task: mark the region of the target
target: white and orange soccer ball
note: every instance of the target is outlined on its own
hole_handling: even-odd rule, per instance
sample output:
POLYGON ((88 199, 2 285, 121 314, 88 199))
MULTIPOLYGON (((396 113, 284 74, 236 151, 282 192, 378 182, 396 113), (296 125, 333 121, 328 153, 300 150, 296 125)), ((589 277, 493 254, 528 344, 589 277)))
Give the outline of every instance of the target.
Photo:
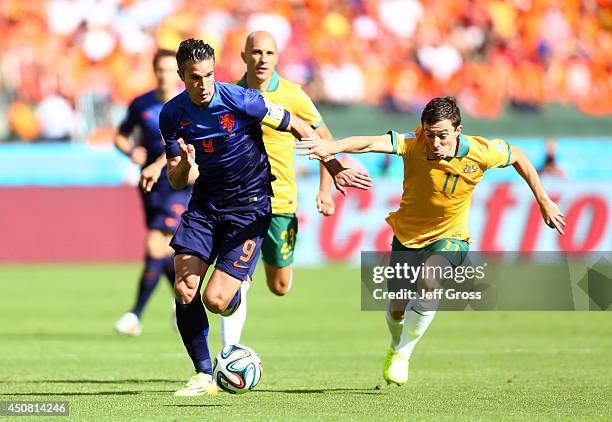
POLYGON ((213 377, 219 388, 232 394, 243 394, 255 388, 261 378, 262 370, 261 360, 254 350, 246 346, 239 344, 235 344, 223 348, 215 358, 213 369, 213 377))

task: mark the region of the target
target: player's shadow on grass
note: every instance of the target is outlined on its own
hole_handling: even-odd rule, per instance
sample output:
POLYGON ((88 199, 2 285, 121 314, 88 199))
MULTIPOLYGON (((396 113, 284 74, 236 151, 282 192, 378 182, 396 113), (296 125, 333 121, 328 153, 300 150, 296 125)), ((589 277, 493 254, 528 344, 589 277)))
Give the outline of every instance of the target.
POLYGON ((29 340, 41 341, 46 340, 79 340, 96 338, 111 339, 119 339, 119 341, 124 341, 125 337, 120 337, 114 332, 110 331, 108 332, 65 332, 39 332, 17 333, 3 333, 1 334, 4 339, 16 339, 24 341, 29 340))
POLYGON ((170 392, 168 391, 98 391, 94 392, 43 392, 21 393, 1 393, 0 396, 83 396, 106 395, 135 395, 140 394, 146 392, 170 392))
POLYGON ((88 379, 67 379, 63 380, 32 380, 20 381, 0 380, 0 383, 5 384, 41 383, 62 384, 125 384, 156 383, 181 383, 185 380, 175 379, 177 380, 167 379, 126 379, 110 380, 88 379))
POLYGON ((315 394, 338 393, 361 394, 365 395, 380 394, 380 392, 373 389, 345 388, 331 388, 327 389, 256 389, 252 392, 259 393, 273 393, 296 394, 315 394))

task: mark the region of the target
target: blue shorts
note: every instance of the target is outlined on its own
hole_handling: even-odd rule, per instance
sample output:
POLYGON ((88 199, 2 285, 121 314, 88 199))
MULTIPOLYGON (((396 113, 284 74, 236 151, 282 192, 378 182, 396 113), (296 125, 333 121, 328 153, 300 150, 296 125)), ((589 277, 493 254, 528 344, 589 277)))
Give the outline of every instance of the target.
POLYGON ((271 218, 271 211, 269 206, 260 209, 222 213, 192 209, 187 211, 182 215, 180 224, 170 243, 176 254, 184 254, 196 256, 210 266, 216 259, 216 268, 241 281, 245 280, 253 274, 259 257, 262 242, 267 232, 271 218))
POLYGON ((156 189, 157 185, 149 193, 145 193, 140 190, 143 203, 146 221, 146 225, 149 230, 159 230, 166 233, 174 233, 180 222, 180 218, 186 208, 190 198, 191 193, 190 189, 175 190, 171 188, 167 189, 156 189))

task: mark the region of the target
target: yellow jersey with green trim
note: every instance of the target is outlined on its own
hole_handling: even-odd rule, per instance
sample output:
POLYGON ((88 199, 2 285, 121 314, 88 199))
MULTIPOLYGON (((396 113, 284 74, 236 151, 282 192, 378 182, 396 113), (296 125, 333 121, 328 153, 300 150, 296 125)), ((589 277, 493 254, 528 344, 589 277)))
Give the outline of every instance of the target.
MULTIPOLYGON (((295 178, 294 157, 295 139, 291 133, 277 131, 269 127, 262 125, 263 141, 268 155, 272 173, 275 179, 272 183, 273 195, 271 201, 273 214, 294 214, 297 210, 297 186, 295 178)), ((319 127, 323 122, 321 115, 312 101, 299 85, 280 77, 277 72, 273 72, 270 83, 266 91, 259 91, 266 100, 281 105, 292 114, 300 118, 315 128, 319 127)), ((246 74, 237 84, 247 88, 246 74)))
POLYGON ((403 158, 404 168, 403 193, 399 209, 388 216, 386 220, 391 227, 396 238, 407 248, 421 248, 443 238, 471 241, 468 228, 468 217, 473 191, 488 169, 507 166, 510 161, 510 146, 505 140, 499 139, 488 140, 478 136, 460 135, 455 156, 440 160, 428 160, 425 136, 420 126, 413 132, 402 134, 393 131, 389 131, 394 152, 403 158))

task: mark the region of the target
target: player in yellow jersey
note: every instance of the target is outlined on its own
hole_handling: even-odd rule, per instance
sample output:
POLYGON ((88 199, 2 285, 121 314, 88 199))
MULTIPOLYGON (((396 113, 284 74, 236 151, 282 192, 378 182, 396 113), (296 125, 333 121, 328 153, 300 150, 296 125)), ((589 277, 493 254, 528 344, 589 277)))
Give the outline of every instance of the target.
MULTIPOLYGON (((275 179, 272 183, 273 192, 272 203, 272 217, 269 229, 262 245, 262 254, 268 287, 276 295, 283 296, 290 290, 293 274, 294 251, 298 232, 297 212, 297 189, 294 167, 294 149, 295 141, 291 133, 281 133, 262 126, 263 139, 275 179)), ((270 33, 263 31, 255 31, 247 37, 242 57, 247 67, 246 73, 237 84, 245 87, 259 90, 265 99, 280 105, 312 126, 318 135, 325 139, 332 140, 332 136, 315 105, 299 85, 280 77, 275 69, 279 57, 276 42, 270 33)), ((238 310, 231 316, 221 318, 221 329, 223 345, 238 343, 246 317, 246 292, 250 286, 247 282, 242 284, 242 301, 238 310)), ((333 214, 335 206, 331 196, 331 177, 322 165, 320 171, 320 187, 316 197, 317 210, 326 216, 333 214)))
MULTIPOLYGON (((461 265, 469 246, 468 217, 472 194, 486 170, 512 165, 530 187, 540 207, 542 216, 547 225, 563 235, 565 223, 563 215, 544 189, 533 166, 521 150, 500 139, 487 140, 481 137, 462 134, 461 115, 454 97, 434 98, 427 104, 421 116, 421 124, 414 132, 400 133, 393 131, 381 136, 355 136, 332 142, 320 139, 304 140, 296 147, 307 150, 300 155, 309 155, 323 160, 341 152, 357 153, 378 152, 401 155, 404 162, 403 193, 399 209, 391 213, 386 220, 393 230, 392 251, 415 251, 425 266, 461 265)), ((420 295, 410 301, 396 300, 390 302, 386 318, 392 342, 384 360, 383 376, 388 383, 403 384, 407 381, 409 360, 415 346, 432 321, 438 302, 420 295)), ((422 278, 417 281, 418 291, 430 291, 437 286, 436 281, 422 278)))

